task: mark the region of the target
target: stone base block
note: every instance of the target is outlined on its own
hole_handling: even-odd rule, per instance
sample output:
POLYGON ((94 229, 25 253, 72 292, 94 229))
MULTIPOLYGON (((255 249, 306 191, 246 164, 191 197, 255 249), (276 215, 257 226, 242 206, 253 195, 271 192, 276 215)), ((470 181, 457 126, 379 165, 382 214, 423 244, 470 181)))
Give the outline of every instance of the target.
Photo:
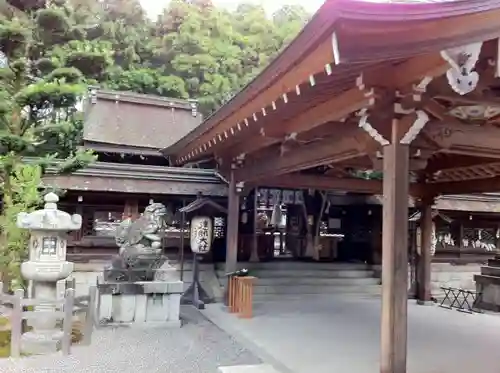
POLYGON ((489 311, 500 312, 500 277, 494 277, 481 275, 477 275, 473 278, 475 278, 477 289, 477 293, 480 294, 476 307, 480 309, 489 311))
POLYGON ((32 331, 24 333, 21 337, 21 352, 25 354, 34 355, 55 353, 60 349, 60 345, 63 335, 63 331, 53 330, 55 331, 40 332, 32 331))
POLYGON ((98 309, 99 321, 102 324, 119 324, 148 326, 143 324, 150 324, 156 326, 180 326, 180 303, 183 290, 183 283, 179 281, 172 282, 156 281, 148 282, 122 283, 104 283, 98 285, 99 293, 99 311, 98 309))

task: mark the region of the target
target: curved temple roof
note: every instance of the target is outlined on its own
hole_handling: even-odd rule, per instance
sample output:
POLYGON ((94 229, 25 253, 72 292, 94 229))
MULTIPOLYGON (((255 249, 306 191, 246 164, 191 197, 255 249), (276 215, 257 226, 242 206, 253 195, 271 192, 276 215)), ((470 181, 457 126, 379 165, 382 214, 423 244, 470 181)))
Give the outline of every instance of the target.
MULTIPOLYGON (((325 69, 331 80, 327 89, 322 91, 323 102, 325 96, 339 96, 353 86, 356 78, 365 72, 385 66, 389 68, 404 61, 422 56, 426 59, 415 60, 416 71, 414 77, 386 76, 393 81, 402 81, 401 85, 407 85, 423 77, 435 67, 435 77, 444 74, 442 59, 439 54, 441 50, 495 38, 500 35, 498 20, 500 16, 500 0, 465 0, 438 2, 394 2, 388 3, 348 0, 328 0, 318 11, 291 44, 257 77, 226 104, 186 136, 173 145, 163 150, 164 154, 171 156, 177 165, 194 161, 224 151, 228 146, 236 144, 240 135, 255 122, 259 122, 259 127, 266 129, 279 126, 281 121, 299 114, 292 108, 282 112, 280 119, 266 122, 266 115, 276 109, 278 101, 293 102, 295 96, 307 90, 306 85, 320 85, 325 69)), ((309 106, 312 101, 321 102, 318 96, 311 96, 309 106)), ((341 108, 348 113, 359 110, 350 108, 341 108)))

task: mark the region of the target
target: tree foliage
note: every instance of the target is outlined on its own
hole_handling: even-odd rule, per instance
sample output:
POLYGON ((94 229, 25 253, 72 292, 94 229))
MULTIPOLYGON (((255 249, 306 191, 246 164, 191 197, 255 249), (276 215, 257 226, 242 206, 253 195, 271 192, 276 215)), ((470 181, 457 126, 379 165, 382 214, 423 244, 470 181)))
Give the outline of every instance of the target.
POLYGON ((301 29, 310 16, 301 6, 285 6, 271 16, 267 15, 262 7, 243 3, 233 12, 214 6, 210 0, 172 0, 155 21, 148 18, 138 0, 66 0, 63 7, 69 22, 60 22, 52 28, 65 29, 72 39, 57 44, 45 57, 60 64, 77 68, 82 72, 86 82, 111 89, 186 99, 198 99, 203 114, 209 114, 230 98, 253 78, 301 29))

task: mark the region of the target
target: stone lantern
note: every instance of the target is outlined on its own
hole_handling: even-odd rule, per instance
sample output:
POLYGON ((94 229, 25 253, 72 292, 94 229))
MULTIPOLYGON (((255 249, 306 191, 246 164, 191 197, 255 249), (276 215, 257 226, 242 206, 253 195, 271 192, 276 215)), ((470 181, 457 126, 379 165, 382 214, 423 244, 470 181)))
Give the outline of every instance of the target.
POLYGON ((46 311, 55 310, 55 305, 49 301, 57 299, 57 282, 68 277, 73 272, 73 263, 66 261, 67 239, 67 231, 80 230, 83 218, 79 215, 72 215, 57 209, 58 195, 49 192, 44 198, 45 204, 43 209, 28 213, 18 213, 17 222, 18 227, 30 230, 31 235, 29 245, 29 260, 21 264, 21 273, 23 278, 33 282, 33 291, 35 299, 42 299, 48 302, 35 307, 35 311, 44 311, 41 316, 29 321, 34 330, 23 334, 22 341, 22 347, 25 353, 41 353, 55 351, 62 335, 60 331, 56 330, 56 319, 49 317, 46 311))

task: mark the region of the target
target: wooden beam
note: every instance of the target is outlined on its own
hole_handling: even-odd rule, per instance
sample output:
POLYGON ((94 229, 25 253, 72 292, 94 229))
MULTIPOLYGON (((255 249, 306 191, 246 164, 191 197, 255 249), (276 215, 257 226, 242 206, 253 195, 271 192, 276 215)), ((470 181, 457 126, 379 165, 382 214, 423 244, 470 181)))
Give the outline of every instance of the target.
POLYGON ((423 131, 430 139, 441 147, 443 152, 476 156, 477 157, 489 157, 494 158, 500 156, 500 143, 498 140, 500 137, 500 128, 489 126, 482 126, 466 124, 441 122, 433 122, 426 125, 423 131))
POLYGON ((329 122, 317 127, 310 131, 299 134, 293 139, 286 140, 284 137, 271 137, 263 131, 258 135, 250 136, 218 154, 221 157, 228 160, 233 159, 242 154, 249 156, 258 151, 276 144, 287 142, 291 145, 293 143, 300 144, 309 142, 319 140, 325 137, 332 136, 340 126, 345 126, 347 123, 337 122, 329 122))
POLYGON ((457 181, 434 183, 430 183, 426 186, 429 192, 439 195, 462 194, 487 193, 493 193, 500 192, 500 177, 495 177, 480 179, 457 181))
POLYGON ((280 125, 276 125, 266 130, 267 135, 273 137, 284 137, 288 134, 295 133, 300 133, 309 131, 325 123, 339 120, 374 103, 374 98, 369 95, 362 90, 356 88, 347 91, 324 102, 316 106, 309 110, 302 113, 290 121, 280 125))
POLYGON ((459 95, 450 93, 446 95, 440 94, 434 96, 435 99, 444 100, 452 103, 456 106, 481 105, 485 105, 495 107, 500 107, 500 98, 487 94, 480 95, 472 93, 472 94, 464 96, 459 95))
POLYGON ((377 194, 382 194, 382 181, 376 180, 368 180, 356 178, 339 178, 326 176, 301 174, 294 173, 283 175, 277 178, 266 179, 266 186, 271 187, 303 189, 313 189, 326 190, 347 191, 356 193, 377 194))
POLYGON ((486 165, 498 162, 498 158, 482 158, 466 155, 454 155, 443 153, 439 153, 429 160, 426 170, 427 174, 431 174, 438 171, 479 165, 486 165))
POLYGON ((289 152, 284 156, 276 155, 275 157, 264 162, 262 160, 253 162, 235 171, 235 176, 237 181, 245 181, 249 182, 274 178, 275 176, 334 162, 339 162, 358 157, 364 155, 359 150, 360 143, 356 137, 360 135, 362 130, 356 127, 347 125, 340 129, 337 136, 314 142, 300 147, 289 152))
POLYGON ((439 120, 449 123, 456 123, 461 124, 459 119, 449 114, 447 108, 436 101, 432 99, 426 100, 423 106, 426 111, 431 114, 439 120))

